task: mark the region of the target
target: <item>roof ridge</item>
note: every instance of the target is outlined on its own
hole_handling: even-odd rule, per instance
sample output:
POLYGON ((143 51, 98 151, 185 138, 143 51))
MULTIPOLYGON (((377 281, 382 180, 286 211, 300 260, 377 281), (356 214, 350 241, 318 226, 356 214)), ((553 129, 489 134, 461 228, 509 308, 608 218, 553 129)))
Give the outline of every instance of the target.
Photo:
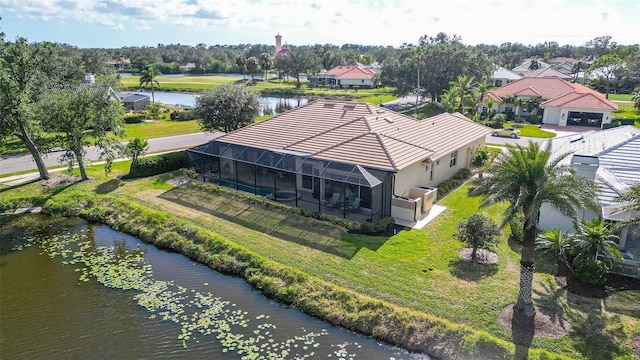
POLYGON ((361 120, 365 121, 365 125, 369 128, 368 124, 366 124, 365 116, 360 116, 350 121, 343 123, 341 123, 331 128, 327 129, 323 131, 309 136, 300 140, 294 142, 285 146, 284 148, 288 148, 294 146, 311 139, 328 133, 332 131, 333 131, 345 126, 361 120))
POLYGON ((343 141, 323 149, 312 154, 312 156, 318 155, 328 151, 336 148, 347 143, 351 142, 369 135, 373 135, 376 136, 378 142, 385 154, 389 162, 392 166, 394 170, 398 169, 396 165, 385 146, 384 142, 381 141, 379 133, 373 131, 369 131, 369 132, 354 136, 343 141))

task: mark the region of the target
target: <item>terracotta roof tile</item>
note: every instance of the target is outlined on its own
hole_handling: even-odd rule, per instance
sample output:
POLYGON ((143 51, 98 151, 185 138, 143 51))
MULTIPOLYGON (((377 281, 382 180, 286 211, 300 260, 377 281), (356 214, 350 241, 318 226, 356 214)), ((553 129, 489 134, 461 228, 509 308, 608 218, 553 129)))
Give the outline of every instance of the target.
POLYGON ((414 163, 428 158, 435 159, 454 151, 462 145, 486 136, 491 132, 489 128, 474 122, 459 114, 443 114, 422 120, 418 120, 389 110, 368 104, 361 103, 320 100, 289 111, 268 120, 234 131, 216 139, 218 141, 270 149, 285 149, 305 153, 320 159, 333 160, 377 168, 393 170, 401 169, 414 163))

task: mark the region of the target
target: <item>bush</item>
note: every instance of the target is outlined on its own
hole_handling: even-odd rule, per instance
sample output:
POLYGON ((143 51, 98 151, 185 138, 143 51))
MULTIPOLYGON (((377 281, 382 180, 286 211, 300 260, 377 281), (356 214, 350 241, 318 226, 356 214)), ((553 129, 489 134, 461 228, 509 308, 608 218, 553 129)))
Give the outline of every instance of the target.
POLYGON ((528 122, 533 125, 541 124, 542 122, 542 116, 540 115, 533 115, 528 118, 528 122))
POLYGON ((476 167, 481 167, 486 162, 489 157, 489 155, 486 149, 486 147, 479 147, 481 148, 477 148, 473 155, 472 162, 476 167))
POLYGON ((185 121, 197 119, 197 115, 194 109, 185 109, 185 110, 177 111, 173 113, 172 120, 177 121, 185 121))
POLYGON ((607 124, 603 124, 603 129, 608 129, 617 127, 621 126, 621 121, 617 119, 613 119, 611 123, 607 124))
POLYGON ((599 260, 587 259, 580 257, 576 257, 573 263, 573 269, 578 280, 583 283, 592 285, 603 286, 607 280, 608 266, 603 262, 599 260))
POLYGON ((453 177, 440 183, 437 187, 438 190, 437 195, 438 199, 442 198, 448 193, 461 185, 468 179, 471 177, 471 172, 468 168, 463 168, 458 171, 453 177))
POLYGON ((141 123, 146 117, 146 115, 144 114, 125 114, 123 119, 126 124, 128 124, 141 123))
POLYGON ((128 174, 124 177, 130 179, 135 178, 146 177, 180 169, 188 166, 187 156, 185 151, 181 151, 179 152, 175 152, 149 157, 139 159, 137 164, 132 164, 128 174))

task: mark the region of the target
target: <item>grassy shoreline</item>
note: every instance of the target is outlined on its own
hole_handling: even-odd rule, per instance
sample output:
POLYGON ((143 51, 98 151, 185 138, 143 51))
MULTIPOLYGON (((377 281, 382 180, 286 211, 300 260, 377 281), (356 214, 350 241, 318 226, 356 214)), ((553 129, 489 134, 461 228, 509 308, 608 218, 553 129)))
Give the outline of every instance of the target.
MULTIPOLYGON (((42 203, 46 213, 70 216, 79 215, 92 220, 97 220, 149 242, 179 251, 220 271, 240 276, 269 296, 324 320, 410 350, 425 352, 436 358, 457 359, 512 359, 514 348, 508 331, 500 330, 495 318, 501 307, 515 300, 517 285, 517 252, 505 243, 498 250, 501 261, 498 267, 475 279, 464 279, 479 271, 454 262, 458 245, 448 234, 455 226, 457 219, 474 210, 476 200, 472 200, 463 212, 449 211, 425 231, 404 231, 390 238, 340 236, 340 231, 321 226, 322 233, 314 231, 301 236, 309 241, 347 249, 350 244, 360 244, 352 255, 339 256, 293 240, 278 237, 278 229, 285 229, 296 217, 195 189, 177 189, 165 182, 172 176, 167 174, 145 179, 122 181, 101 174, 97 166, 93 173, 95 180, 56 190, 43 191, 38 183, 1 192, 0 207, 42 203), (250 222, 269 217, 268 230, 249 228, 250 222)), ((590 333, 586 322, 592 315, 579 311, 592 311, 596 303, 587 299, 573 299, 566 303, 565 295, 551 285, 552 276, 540 272, 536 281, 537 303, 558 302, 580 332, 560 339, 535 339, 530 354, 531 359, 554 358, 627 359, 623 334, 640 333, 639 321, 625 318, 622 330, 614 326, 617 343, 608 335, 613 320, 599 319, 606 333, 590 333), (549 286, 549 294, 540 295, 549 286)), ((467 187, 462 187, 443 199, 443 204, 450 207, 465 200, 467 187)), ((126 172, 125 163, 114 165, 115 174, 126 172)), ((298 219, 309 230, 310 219, 298 219)), ((500 209, 488 209, 494 218, 500 209)))

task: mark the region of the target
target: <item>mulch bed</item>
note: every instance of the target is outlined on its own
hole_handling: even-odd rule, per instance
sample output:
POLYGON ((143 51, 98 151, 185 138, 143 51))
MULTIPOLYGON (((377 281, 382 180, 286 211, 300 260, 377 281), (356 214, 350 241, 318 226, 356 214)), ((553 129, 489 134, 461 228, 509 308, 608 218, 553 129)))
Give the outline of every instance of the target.
MULTIPOLYGON (((499 258, 497 254, 493 252, 486 249, 477 249, 476 254, 476 263, 481 264, 496 264, 499 262, 499 258)), ((462 248, 458 253, 461 258, 467 261, 471 261, 472 248, 462 248)))
POLYGON ((602 287, 580 283, 573 274, 565 265, 562 264, 558 266, 558 270, 555 276, 556 284, 562 288, 566 288, 570 292, 577 295, 594 298, 604 298, 618 291, 627 290, 640 290, 640 281, 634 278, 613 274, 609 274, 606 284, 602 287))
MULTIPOLYGON (((548 309, 536 307, 536 314, 534 318, 534 326, 535 330, 534 337, 558 338, 568 334, 572 329, 571 324, 560 316, 548 309)), ((513 304, 511 304, 501 310, 498 320, 502 326, 510 330, 512 326, 513 304)))
POLYGON ((81 178, 78 176, 74 176, 62 174, 52 174, 48 180, 44 180, 40 181, 41 185, 50 189, 59 187, 60 186, 66 186, 74 184, 81 181, 81 178))

